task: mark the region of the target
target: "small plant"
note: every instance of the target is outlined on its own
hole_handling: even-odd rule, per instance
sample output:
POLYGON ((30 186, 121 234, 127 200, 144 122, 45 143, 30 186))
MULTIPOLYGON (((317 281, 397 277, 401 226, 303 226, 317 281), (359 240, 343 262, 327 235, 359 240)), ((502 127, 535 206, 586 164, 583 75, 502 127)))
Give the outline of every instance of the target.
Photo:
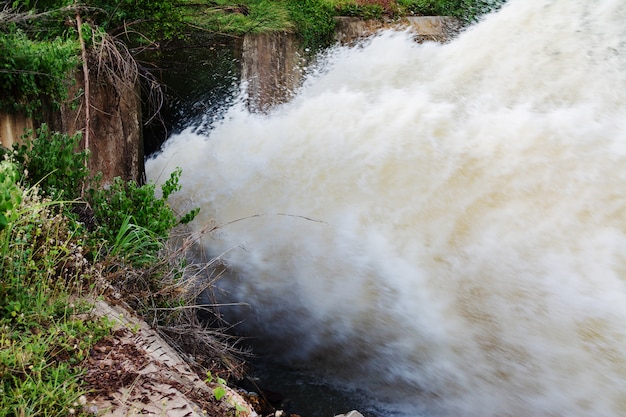
POLYGON ((172 172, 171 176, 161 187, 162 195, 159 199, 156 195, 155 183, 150 183, 139 186, 133 181, 124 182, 118 176, 108 188, 88 189, 88 196, 89 201, 100 224, 99 235, 109 242, 120 242, 120 238, 124 236, 129 237, 127 233, 119 234, 123 227, 128 230, 130 224, 135 225, 133 236, 137 237, 140 232, 143 237, 164 240, 168 238, 170 230, 178 224, 184 224, 192 220, 200 209, 193 210, 180 218, 167 203, 168 196, 180 189, 179 180, 181 172, 180 168, 172 172))
POLYGON ((248 415, 249 412, 247 408, 242 405, 238 402, 232 397, 226 397, 227 392, 226 388, 227 384, 226 380, 218 376, 214 377, 210 371, 206 371, 207 377, 204 381, 208 384, 212 384, 215 383, 216 385, 213 389, 213 395, 216 401, 220 401, 224 399, 228 399, 228 403, 230 407, 234 408, 234 413, 236 417, 243 415, 248 415))
POLYGON ((21 144, 15 143, 13 149, 13 159, 21 165, 25 174, 24 179, 27 185, 37 185, 45 195, 71 200, 79 197, 81 188, 89 173, 86 163, 89 154, 87 150, 79 151, 79 145, 81 138, 80 132, 72 136, 51 131, 46 124, 42 124, 35 132, 34 138, 33 131, 29 128, 22 137, 21 144))
POLYGON ((158 255, 163 246, 163 240, 155 236, 152 232, 141 226, 131 223, 132 218, 129 214, 122 224, 114 241, 110 242, 110 247, 109 254, 113 256, 125 259, 135 266, 140 267, 158 263, 158 255))
POLYGON ((22 193, 18 184, 19 175, 15 164, 7 160, 0 161, 0 231, 4 229, 8 223, 15 220, 17 208, 21 202, 21 197, 22 193))
POLYGON ((213 393, 215 400, 220 401, 226 394, 226 381, 222 378, 218 376, 214 377, 210 371, 207 371, 207 377, 204 381, 208 384, 212 384, 214 382, 218 385, 213 388, 213 393))

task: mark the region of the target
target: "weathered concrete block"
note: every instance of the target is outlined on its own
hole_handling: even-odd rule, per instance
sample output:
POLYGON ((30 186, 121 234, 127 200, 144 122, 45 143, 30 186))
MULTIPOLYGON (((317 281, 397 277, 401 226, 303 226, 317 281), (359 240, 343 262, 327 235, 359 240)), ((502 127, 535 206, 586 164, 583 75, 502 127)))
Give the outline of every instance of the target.
POLYGON ((288 101, 301 81, 302 75, 300 68, 302 61, 301 49, 294 34, 286 32, 277 33, 246 35, 243 42, 242 53, 242 78, 247 84, 248 100, 250 108, 256 111, 265 112, 275 105, 288 101))
POLYGON ((2 146, 9 148, 23 135, 26 129, 33 129, 33 123, 32 119, 28 118, 21 114, 12 114, 0 112, 0 142, 2 146))
POLYGON ((364 38, 374 35, 381 30, 390 29, 404 30, 409 29, 415 33, 415 39, 419 42, 430 41, 445 42, 458 33, 461 27, 461 22, 455 18, 443 16, 414 16, 392 21, 386 21, 373 19, 365 20, 354 17, 336 17, 337 24, 334 39, 338 42, 345 44, 349 44, 364 38))
MULTIPOLYGON (((91 173, 102 172, 105 184, 117 176, 127 180, 135 180, 139 182, 143 179, 143 144, 141 114, 141 100, 138 86, 117 85, 113 83, 97 82, 93 76, 90 81, 90 142, 88 146, 90 152, 89 167, 91 173)), ((56 129, 72 134, 85 129, 84 99, 78 108, 72 108, 67 105, 62 107, 61 116, 61 126, 56 129)), ((77 81, 70 92, 70 98, 80 89, 85 87, 82 71, 77 71, 76 77, 77 81)), ((86 137, 83 133, 83 145, 86 137)))

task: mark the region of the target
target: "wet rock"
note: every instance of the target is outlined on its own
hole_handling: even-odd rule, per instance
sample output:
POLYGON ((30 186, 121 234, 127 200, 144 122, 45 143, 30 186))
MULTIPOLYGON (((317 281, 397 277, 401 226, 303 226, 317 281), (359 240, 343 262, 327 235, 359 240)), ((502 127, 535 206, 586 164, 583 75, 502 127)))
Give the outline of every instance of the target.
POLYGON ((336 415, 335 417, 364 417, 361 413, 355 410, 353 410, 345 414, 336 415))

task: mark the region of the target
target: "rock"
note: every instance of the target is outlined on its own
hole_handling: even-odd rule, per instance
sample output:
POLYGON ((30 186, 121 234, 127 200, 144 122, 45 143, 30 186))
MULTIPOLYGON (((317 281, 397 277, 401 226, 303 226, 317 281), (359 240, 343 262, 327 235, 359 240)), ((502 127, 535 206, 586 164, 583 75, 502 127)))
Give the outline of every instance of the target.
POLYGON ((364 417, 361 413, 355 410, 353 410, 345 414, 336 415, 335 417, 364 417))

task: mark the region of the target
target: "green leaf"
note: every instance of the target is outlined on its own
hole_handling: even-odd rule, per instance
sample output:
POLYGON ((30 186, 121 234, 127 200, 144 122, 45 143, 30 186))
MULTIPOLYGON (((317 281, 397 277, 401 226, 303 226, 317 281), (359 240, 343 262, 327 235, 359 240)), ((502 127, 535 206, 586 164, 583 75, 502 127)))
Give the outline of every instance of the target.
POLYGON ((221 385, 214 388, 213 393, 216 400, 219 401, 226 395, 226 389, 224 388, 225 387, 221 385))

